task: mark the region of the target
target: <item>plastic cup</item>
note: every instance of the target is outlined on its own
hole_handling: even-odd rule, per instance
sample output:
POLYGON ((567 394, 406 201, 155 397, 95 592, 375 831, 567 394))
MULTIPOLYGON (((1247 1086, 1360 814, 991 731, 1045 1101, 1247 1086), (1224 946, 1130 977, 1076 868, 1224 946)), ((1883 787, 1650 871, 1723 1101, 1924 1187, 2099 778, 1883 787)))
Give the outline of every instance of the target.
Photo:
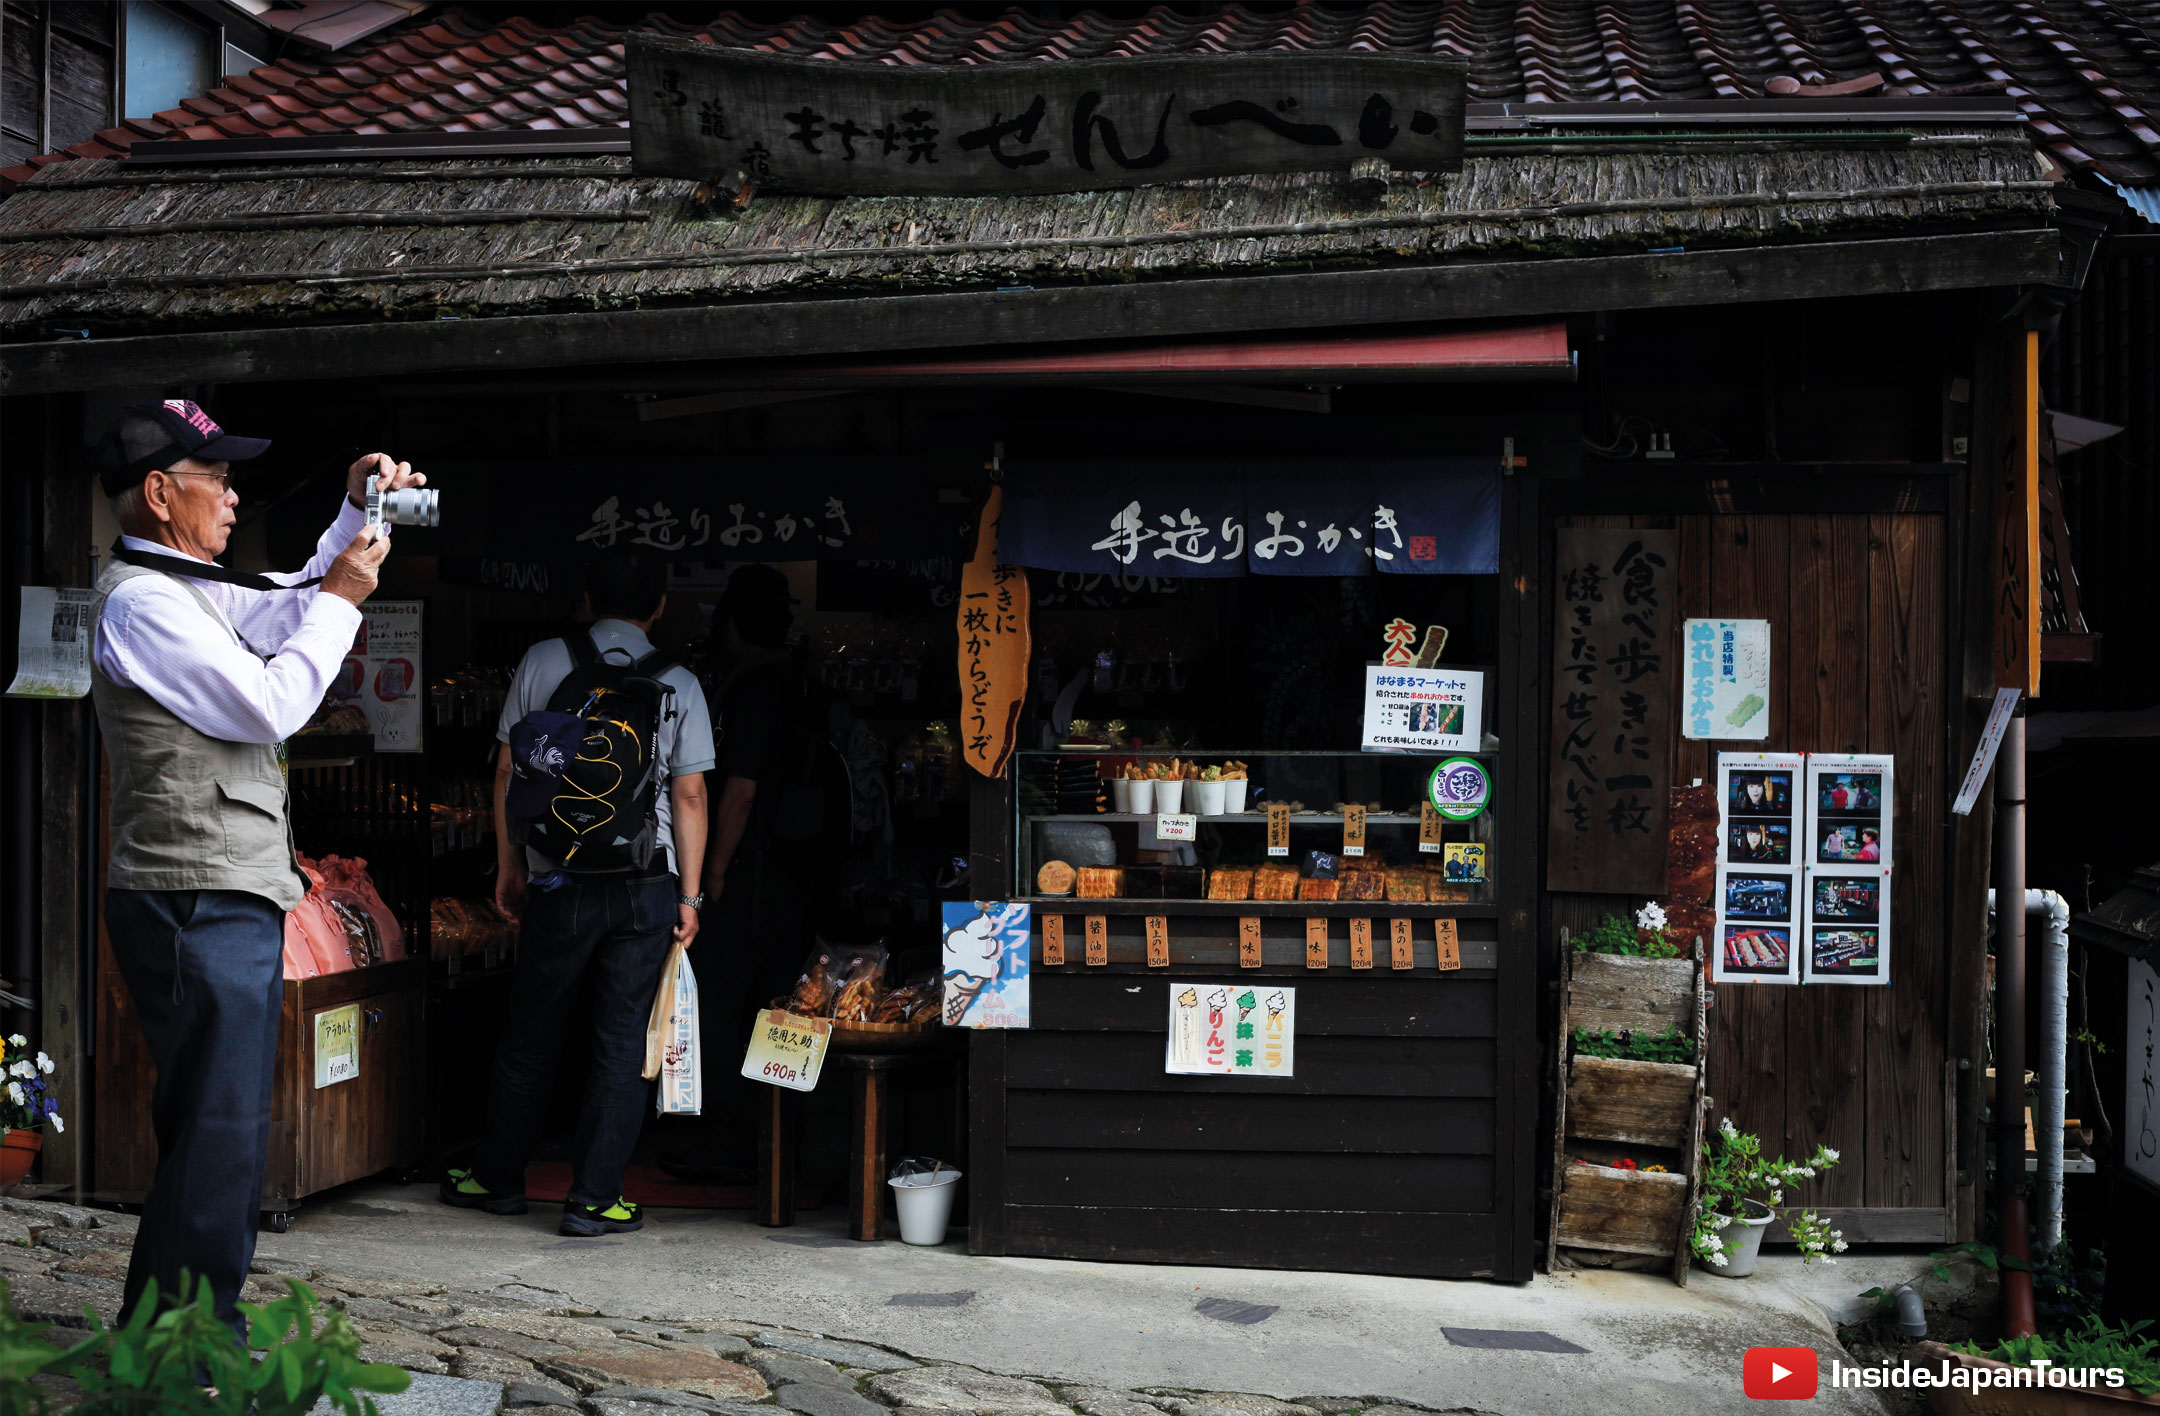
POLYGON ((1186 783, 1182 780, 1163 780, 1155 783, 1155 811, 1159 813, 1176 814, 1183 811, 1184 790, 1186 783))
POLYGON ((962 1176, 958 1170, 944 1169, 933 1175, 920 1175, 889 1179, 888 1184, 894 1191, 901 1235, 904 1242, 916 1245, 935 1246, 943 1243, 949 1224, 956 1183, 962 1176))
POLYGON ((1156 809, 1156 792, 1157 782, 1149 779, 1132 780, 1129 784, 1130 811, 1143 815, 1152 814, 1156 809))
POLYGON ((1227 784, 1220 780, 1211 781, 1201 780, 1191 784, 1194 812, 1202 816, 1217 816, 1223 814, 1226 797, 1225 788, 1227 784))
POLYGON ((1120 777, 1110 779, 1110 783, 1113 811, 1119 813, 1128 813, 1132 811, 1131 799, 1131 790, 1133 783, 1130 779, 1120 777))
POLYGON ((1224 789, 1224 804, 1223 809, 1226 814, 1242 814, 1246 811, 1247 800, 1248 778, 1225 779, 1221 784, 1224 789))

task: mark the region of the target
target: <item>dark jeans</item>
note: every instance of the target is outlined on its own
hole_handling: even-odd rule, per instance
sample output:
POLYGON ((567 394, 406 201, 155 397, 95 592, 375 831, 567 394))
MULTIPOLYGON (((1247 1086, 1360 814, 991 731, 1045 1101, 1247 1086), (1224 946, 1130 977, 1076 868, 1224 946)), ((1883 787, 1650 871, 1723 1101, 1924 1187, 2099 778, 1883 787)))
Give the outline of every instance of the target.
POLYGON ((220 1313, 230 1318, 254 1251, 266 1162, 282 996, 283 914, 272 901, 251 893, 225 890, 153 891, 110 889, 107 895, 107 924, 116 963, 132 999, 157 1072, 151 1114, 160 1156, 144 1206, 125 1285, 124 1308, 132 1310, 148 1281, 155 1278, 162 1300, 177 1293, 183 1268, 196 1280, 208 1278, 220 1313))
POLYGON ((480 1183, 496 1193, 523 1193, 525 1165, 558 1104, 557 1076, 569 1021, 581 1003, 591 1004, 594 1057, 573 1140, 573 1177, 566 1200, 573 1205, 605 1206, 621 1196, 624 1168, 637 1141, 654 1085, 642 1078, 647 1025, 677 917, 675 878, 669 875, 634 878, 624 875, 570 875, 554 890, 529 892, 523 913, 510 1004, 490 1083, 488 1133, 475 1172, 480 1183))

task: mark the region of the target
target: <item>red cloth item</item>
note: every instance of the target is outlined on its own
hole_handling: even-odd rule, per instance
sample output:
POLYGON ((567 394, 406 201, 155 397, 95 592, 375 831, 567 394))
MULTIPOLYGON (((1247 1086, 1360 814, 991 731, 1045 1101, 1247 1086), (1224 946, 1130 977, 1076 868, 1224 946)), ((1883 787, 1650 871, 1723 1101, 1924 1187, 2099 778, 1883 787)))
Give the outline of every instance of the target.
POLYGON ((310 890, 287 916, 287 950, 291 952, 296 931, 307 958, 314 964, 314 973, 297 975, 304 977, 345 971, 354 967, 350 942, 344 928, 324 900, 322 894, 323 877, 303 860, 301 865, 310 882, 310 890))
POLYGON ((314 866, 322 875, 323 887, 330 896, 363 912, 374 922, 382 961, 402 960, 407 957, 404 933, 395 916, 386 905, 367 870, 367 862, 360 858, 345 858, 332 855, 325 857, 314 866))

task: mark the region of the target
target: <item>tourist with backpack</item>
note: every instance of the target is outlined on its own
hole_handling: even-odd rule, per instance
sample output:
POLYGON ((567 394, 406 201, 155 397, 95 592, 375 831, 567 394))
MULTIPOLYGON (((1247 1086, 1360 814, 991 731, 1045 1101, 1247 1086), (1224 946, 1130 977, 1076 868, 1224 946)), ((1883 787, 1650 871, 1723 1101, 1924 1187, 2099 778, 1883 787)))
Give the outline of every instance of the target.
POLYGON ((666 567, 645 552, 619 550, 595 562, 586 598, 595 621, 530 649, 516 671, 501 714, 495 791, 498 872, 495 905, 521 928, 510 1003, 492 1071, 486 1137, 473 1168, 452 1170, 439 1189, 444 1203, 499 1214, 523 1214, 525 1167, 557 1104, 556 1076, 570 1018, 590 1003, 592 1063, 572 1144, 572 1175, 559 1232, 581 1237, 641 1229, 641 1209, 622 1195, 623 1174, 652 1096, 643 1074, 647 1022, 672 940, 688 946, 698 935, 708 826, 704 776, 716 763, 710 711, 696 675, 655 650, 646 634, 665 607, 666 567))

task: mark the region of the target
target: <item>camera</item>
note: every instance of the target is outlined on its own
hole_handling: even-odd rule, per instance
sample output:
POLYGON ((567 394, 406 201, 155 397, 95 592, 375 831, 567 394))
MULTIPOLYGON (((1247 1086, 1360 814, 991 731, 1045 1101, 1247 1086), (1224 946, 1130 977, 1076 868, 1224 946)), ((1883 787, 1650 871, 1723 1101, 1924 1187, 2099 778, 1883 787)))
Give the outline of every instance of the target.
POLYGON ((372 531, 386 524, 437 527, 440 523, 438 490, 428 488, 405 488, 384 492, 370 477, 365 506, 365 525, 372 531))

